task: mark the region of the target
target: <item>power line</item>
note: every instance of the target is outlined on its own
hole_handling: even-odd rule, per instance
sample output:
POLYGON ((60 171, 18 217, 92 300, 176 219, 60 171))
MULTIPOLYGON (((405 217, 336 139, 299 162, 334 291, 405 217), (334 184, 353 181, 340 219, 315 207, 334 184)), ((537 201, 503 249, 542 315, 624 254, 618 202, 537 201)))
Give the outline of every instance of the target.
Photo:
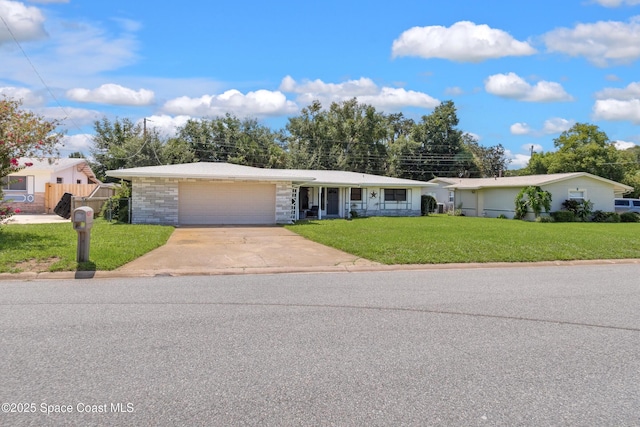
POLYGON ((34 72, 55 102, 65 115, 65 117, 63 120, 69 119, 74 126, 79 130, 81 130, 80 127, 67 112, 61 104, 51 89, 47 84, 31 60, 13 32, 9 25, 4 18, 0 14, 0 19, 4 24, 7 30, 18 47, 24 56, 34 72))

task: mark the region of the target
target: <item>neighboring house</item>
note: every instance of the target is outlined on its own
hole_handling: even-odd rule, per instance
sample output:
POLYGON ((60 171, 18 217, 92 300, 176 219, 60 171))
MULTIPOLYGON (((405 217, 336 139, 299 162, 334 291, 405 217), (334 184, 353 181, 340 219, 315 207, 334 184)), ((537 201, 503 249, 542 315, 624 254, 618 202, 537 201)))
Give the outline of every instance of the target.
POLYGON ((92 171, 86 159, 70 158, 50 158, 40 159, 20 158, 18 164, 24 168, 3 178, 0 182, 3 192, 4 200, 14 209, 19 209, 24 213, 51 213, 62 194, 66 191, 78 196, 88 195, 96 186, 99 182, 92 171))
POLYGON ((434 178, 428 182, 435 185, 431 187, 427 187, 423 189, 423 195, 428 195, 434 197, 439 206, 437 210, 441 213, 450 211, 454 209, 454 197, 455 193, 453 189, 446 188, 458 181, 453 178, 434 178))
MULTIPOLYGON (((462 211, 463 215, 472 216, 497 217, 501 215, 511 218, 515 215, 515 199, 522 188, 530 186, 538 186, 551 193, 552 197, 551 211, 562 210, 562 204, 565 200, 572 199, 581 201, 588 200, 593 203, 593 210, 600 210, 608 212, 614 212, 614 199, 634 189, 632 187, 584 172, 535 175, 511 177, 483 178, 436 178, 428 182, 438 185, 441 191, 454 191, 453 205, 462 211)), ((443 203, 443 198, 437 201, 443 203)))
POLYGON ((143 167, 108 171, 106 175, 132 181, 132 222, 137 223, 153 223, 178 225, 223 224, 277 224, 290 223, 298 219, 312 217, 320 219, 348 217, 352 211, 369 216, 419 216, 422 189, 433 185, 424 182, 351 172, 308 170, 266 169, 223 163, 200 162, 187 164, 143 167))

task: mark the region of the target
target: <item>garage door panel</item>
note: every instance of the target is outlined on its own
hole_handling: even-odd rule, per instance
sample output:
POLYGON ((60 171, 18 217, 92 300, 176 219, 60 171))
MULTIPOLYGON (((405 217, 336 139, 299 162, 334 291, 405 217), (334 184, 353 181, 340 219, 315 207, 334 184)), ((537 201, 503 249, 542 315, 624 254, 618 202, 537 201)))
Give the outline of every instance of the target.
POLYGON ((179 223, 185 225, 266 224, 275 224, 275 184, 231 183, 217 184, 209 182, 202 183, 180 183, 179 188, 179 223))

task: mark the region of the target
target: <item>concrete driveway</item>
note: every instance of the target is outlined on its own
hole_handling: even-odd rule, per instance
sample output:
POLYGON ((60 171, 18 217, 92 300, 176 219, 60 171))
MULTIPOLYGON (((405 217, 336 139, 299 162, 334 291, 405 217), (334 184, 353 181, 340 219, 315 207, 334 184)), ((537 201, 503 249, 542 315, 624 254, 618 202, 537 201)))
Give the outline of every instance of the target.
POLYGON ((356 266, 370 266, 379 264, 308 240, 282 227, 254 226, 217 226, 215 227, 188 227, 175 229, 167 244, 125 265, 118 270, 122 272, 154 275, 175 273, 180 274, 196 274, 228 271, 229 273, 248 270, 252 272, 307 271, 317 268, 356 266))

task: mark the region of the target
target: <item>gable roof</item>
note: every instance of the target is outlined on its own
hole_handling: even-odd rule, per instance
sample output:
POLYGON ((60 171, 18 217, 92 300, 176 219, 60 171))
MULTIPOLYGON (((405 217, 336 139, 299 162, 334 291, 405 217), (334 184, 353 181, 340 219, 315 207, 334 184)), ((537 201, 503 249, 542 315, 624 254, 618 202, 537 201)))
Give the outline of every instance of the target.
POLYGON ((23 174, 30 171, 37 171, 55 173, 71 168, 75 166, 78 172, 84 173, 89 179, 91 181, 99 183, 99 181, 90 167, 87 160, 83 158, 19 158, 18 161, 19 166, 25 168, 13 173, 9 175, 23 174), (30 166, 25 165, 30 164, 30 166))
POLYGON ((435 178, 443 182, 450 182, 452 183, 444 188, 466 190, 477 190, 485 188, 503 188, 516 187, 541 186, 564 181, 580 177, 585 177, 600 181, 612 185, 616 191, 628 192, 634 189, 624 184, 584 172, 574 172, 572 173, 562 173, 542 175, 534 175, 507 177, 491 178, 435 178))
POLYGON ((426 182, 344 171, 284 169, 267 169, 217 162, 198 162, 185 164, 142 167, 107 171, 108 176, 124 179, 130 179, 136 177, 173 178, 191 178, 225 180, 273 181, 280 182, 292 182, 296 184, 345 186, 358 187, 375 186, 416 187, 435 186, 426 182))

